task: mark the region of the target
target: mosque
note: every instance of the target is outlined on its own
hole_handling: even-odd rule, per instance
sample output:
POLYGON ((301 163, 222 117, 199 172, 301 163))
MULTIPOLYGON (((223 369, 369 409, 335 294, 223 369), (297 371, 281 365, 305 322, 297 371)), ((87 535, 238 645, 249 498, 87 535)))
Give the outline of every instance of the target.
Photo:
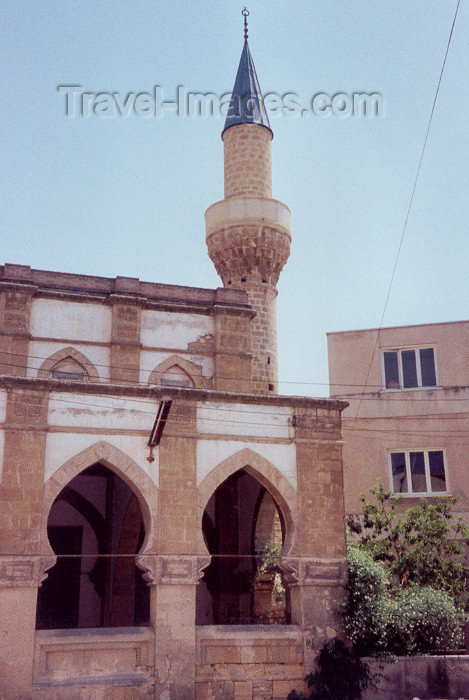
POLYGON ((210 289, 165 285, 127 277, 108 278, 38 270, 17 263, 0 266, 0 696, 6 700, 134 700, 283 699, 294 688, 301 688, 320 646, 341 633, 338 603, 343 598, 346 573, 341 426, 344 401, 278 395, 276 285, 290 250, 290 210, 272 196, 271 130, 248 42, 246 25, 244 44, 224 130, 224 197, 205 212, 207 250, 224 286, 210 289))

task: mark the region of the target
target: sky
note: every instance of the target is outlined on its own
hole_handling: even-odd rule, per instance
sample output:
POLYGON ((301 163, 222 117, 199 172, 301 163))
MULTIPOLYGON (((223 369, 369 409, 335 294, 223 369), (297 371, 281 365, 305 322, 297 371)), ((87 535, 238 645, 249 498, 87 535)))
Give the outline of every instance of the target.
MULTIPOLYGON (((286 203, 292 211, 292 251, 278 283, 278 326, 281 393, 323 397, 329 395, 326 332, 379 327, 390 291, 382 326, 467 320, 469 305, 469 137, 469 0, 461 1, 413 201, 391 289, 390 284, 456 6, 458 0, 290 0, 250 0, 249 43, 263 93, 294 94, 308 114, 272 114, 273 197, 286 203), (382 116, 318 115, 311 112, 311 99, 318 94, 381 94, 382 116)), ((206 252, 204 214, 206 208, 223 197, 223 150, 220 136, 225 116, 184 115, 169 107, 157 115, 133 108, 127 94, 158 93, 164 101, 175 101, 179 85, 185 92, 224 94, 232 90, 243 43, 243 2, 119 0, 2 0, 0 34, 1 82, 0 121, 3 167, 0 174, 0 261, 28 265, 33 268, 112 277, 120 275, 156 282, 212 288, 222 285, 206 252), (104 93, 114 93, 129 107, 128 116, 112 115, 94 102, 104 93), (82 116, 79 101, 67 116, 65 85, 92 94, 82 116)))

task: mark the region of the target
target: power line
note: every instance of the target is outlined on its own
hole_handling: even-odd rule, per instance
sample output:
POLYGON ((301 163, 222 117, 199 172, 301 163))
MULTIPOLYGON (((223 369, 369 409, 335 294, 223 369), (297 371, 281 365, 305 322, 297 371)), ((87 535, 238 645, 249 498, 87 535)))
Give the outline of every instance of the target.
MULTIPOLYGON (((425 435, 465 437, 469 437, 469 432, 464 432, 463 428, 455 430, 417 430, 382 428, 365 428, 354 424, 348 426, 342 422, 342 430, 350 432, 368 432, 397 435, 425 435)), ((109 416, 125 412, 154 418, 154 411, 146 411, 137 409, 121 408, 104 403, 93 403, 85 401, 72 400, 63 398, 54 398, 55 403, 70 404, 76 408, 85 408, 108 409, 109 416)), ((272 423, 227 419, 217 417, 211 418, 207 416, 201 416, 202 421, 219 425, 251 427, 263 428, 268 431, 275 429, 287 429, 294 428, 292 424, 279 425, 278 423, 272 423)), ((321 428, 313 418, 313 422, 306 421, 300 426, 302 430, 310 430, 314 433, 320 432, 321 428)), ((187 420, 176 416, 171 419, 173 423, 187 425, 187 420)), ((179 405, 183 407, 191 407, 195 408, 195 404, 181 402, 179 405)), ((439 420, 440 416, 435 414, 434 416, 428 416, 427 420, 439 420)), ((219 411, 216 407, 201 407, 201 410, 208 410, 219 411)), ((414 416, 395 416, 396 420, 412 418, 414 416)), ((14 390, 12 394, 24 398, 24 394, 14 390)), ((55 427, 68 428, 72 426, 49 424, 55 427)), ((273 414, 283 418, 291 418, 286 414, 273 414)), ((24 403, 37 407, 37 403, 24 401, 24 403)), ((258 435, 254 437, 275 437, 271 435, 266 436, 258 435)), ((247 439, 254 436, 242 435, 247 439)), ((372 417, 364 420, 377 420, 372 417)), ((250 414, 250 411, 239 411, 245 413, 250 414)), ((259 411, 258 415, 266 415, 259 411)), ((79 394, 79 396, 86 396, 86 394, 79 394)), ((81 428, 86 429, 86 425, 81 428)))
MULTIPOLYGON (((448 40, 444 58, 440 72, 439 78, 433 102, 421 153, 413 185, 410 198, 404 223, 395 260, 378 331, 367 373, 363 389, 364 393, 371 368, 379 341, 380 334, 383 324, 397 267, 412 206, 425 151, 441 83, 451 42, 460 3, 460 0, 457 0, 456 8, 448 40)), ((355 419, 357 419, 361 404, 360 400, 357 409, 355 419)))
MULTIPOLYGON (((307 382, 297 380, 293 381, 279 380, 277 384, 311 385, 349 388, 364 387, 363 383, 336 383, 307 382)), ((18 364, 11 362, 1 361, 0 367, 8 367, 14 369, 30 370, 38 372, 42 369, 32 364, 18 364)), ((318 399, 349 400, 359 398, 368 398, 363 392, 357 395, 347 394, 334 395, 329 397, 317 397, 318 399)), ((384 390, 382 384, 366 384, 365 388, 371 389, 375 389, 379 392, 386 391, 387 395, 387 400, 402 400, 399 398, 391 399, 391 395, 398 390, 384 390)), ((156 384, 151 384, 147 381, 120 380, 116 383, 132 386, 144 387, 157 386, 156 384)), ((28 360, 33 359, 38 359, 44 361, 51 359, 54 356, 42 356, 18 353, 14 353, 17 358, 23 357, 28 360)), ((431 387, 416 387, 408 388, 405 392, 412 391, 450 389, 455 387, 429 386, 431 387)), ((176 372, 171 372, 170 369, 160 372, 166 376, 180 378, 180 373, 176 372)), ((158 365, 151 370, 139 368, 139 371, 151 375, 155 370, 158 371, 158 365)), ((112 369, 110 364, 90 363, 97 367, 112 369)), ((118 370, 128 370, 129 366, 117 365, 112 365, 112 368, 118 370)), ((246 383, 259 383, 256 379, 243 378, 242 381, 246 383)), ((449 400, 460 401, 466 399, 450 399, 447 397, 435 397, 435 400, 449 400)), ((217 379, 233 380, 233 377, 222 375, 217 375, 217 379)), ((419 399, 415 398, 408 398, 407 400, 417 401, 420 400, 425 401, 432 400, 429 398, 419 399)), ((102 382, 112 381, 105 378, 100 377, 94 381, 102 382)), ((203 376, 203 379, 208 380, 214 378, 203 376)), ((92 382, 95 378, 88 376, 92 382)), ((82 367, 85 373, 86 368, 82 367)), ((54 371, 52 366, 50 371, 54 371)), ((168 385, 168 390, 172 387, 168 385)))

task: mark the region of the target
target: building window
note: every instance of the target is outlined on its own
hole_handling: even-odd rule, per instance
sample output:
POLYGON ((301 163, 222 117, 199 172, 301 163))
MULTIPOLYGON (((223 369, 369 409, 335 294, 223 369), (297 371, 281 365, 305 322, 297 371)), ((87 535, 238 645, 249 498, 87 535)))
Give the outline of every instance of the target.
POLYGON ((434 350, 431 346, 422 348, 399 350, 387 350, 383 352, 383 363, 384 385, 385 389, 396 389, 426 387, 432 387, 437 385, 436 375, 435 356, 434 350))
POLYGON ((73 381, 82 381, 86 378, 84 373, 72 372, 58 371, 52 370, 52 378, 55 379, 73 381))
POLYGON ((51 376, 53 379, 73 381, 83 381, 89 379, 89 376, 84 367, 77 361, 73 358, 68 356, 56 363, 51 370, 51 376))
POLYGON ((390 455, 391 469, 391 482, 393 493, 408 494, 436 494, 446 492, 447 488, 444 454, 442 450, 431 450, 427 451, 392 452, 390 455))

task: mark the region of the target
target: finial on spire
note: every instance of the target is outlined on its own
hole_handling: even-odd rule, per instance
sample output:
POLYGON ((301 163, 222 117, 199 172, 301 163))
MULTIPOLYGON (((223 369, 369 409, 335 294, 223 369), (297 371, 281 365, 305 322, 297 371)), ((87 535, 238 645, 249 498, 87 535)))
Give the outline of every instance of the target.
POLYGON ((248 38, 248 27, 247 18, 250 14, 246 7, 243 8, 242 14, 244 18, 244 39, 247 40, 248 38))

